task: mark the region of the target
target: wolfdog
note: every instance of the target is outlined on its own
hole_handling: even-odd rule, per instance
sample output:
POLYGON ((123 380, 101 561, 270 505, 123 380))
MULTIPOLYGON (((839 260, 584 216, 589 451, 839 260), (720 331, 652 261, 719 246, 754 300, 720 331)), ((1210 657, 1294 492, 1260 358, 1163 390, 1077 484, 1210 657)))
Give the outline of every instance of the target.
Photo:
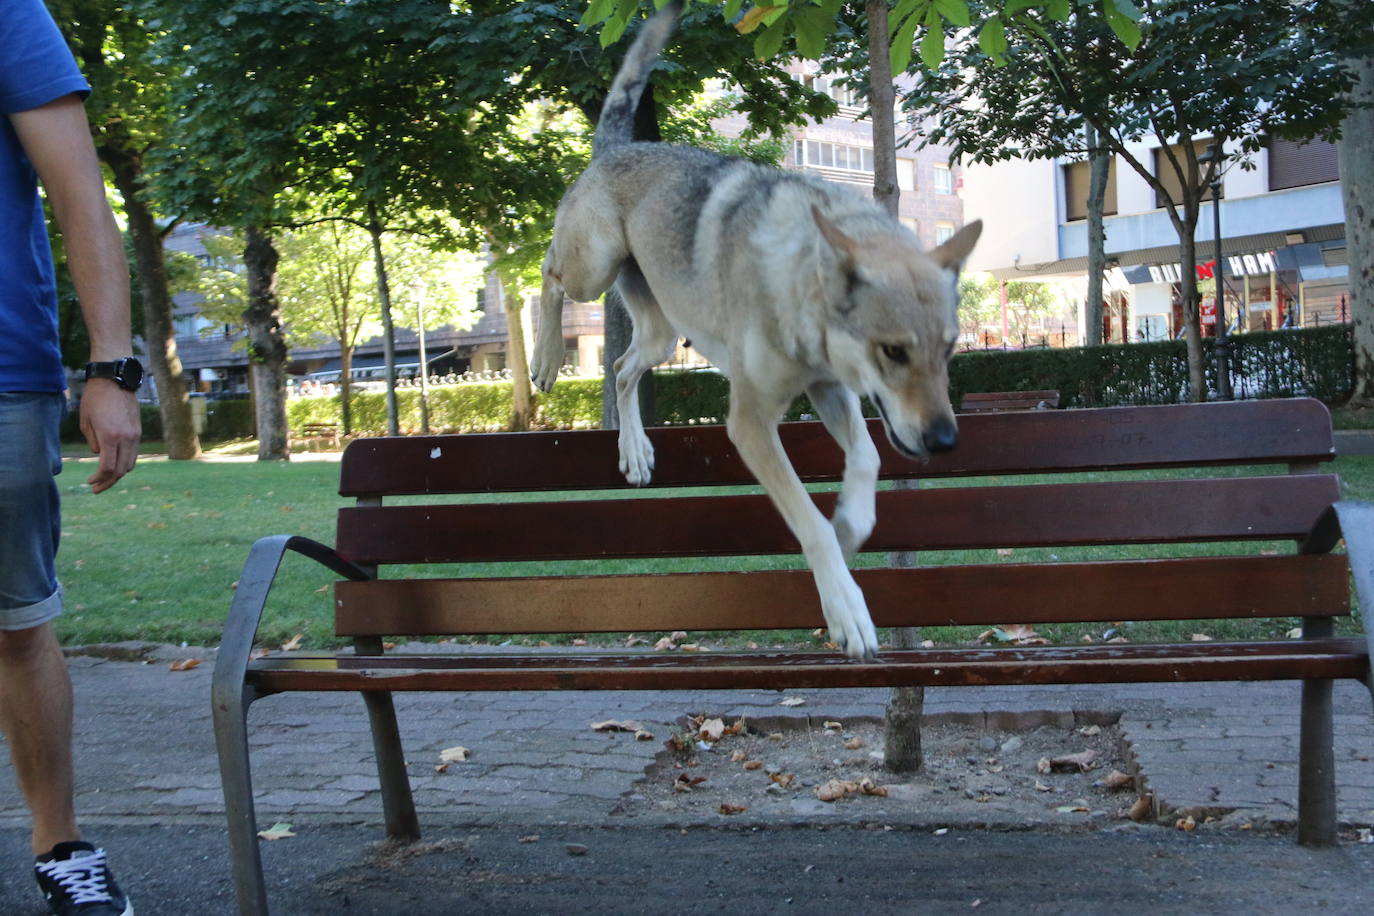
POLYGON ((675 27, 683 5, 674 0, 642 27, 615 79, 595 130, 591 163, 562 198, 542 271, 541 320, 531 371, 537 388, 550 391, 564 357, 560 320, 565 294, 579 301, 594 300, 615 284, 633 321, 632 343, 614 365, 619 417, 619 467, 632 485, 649 483, 654 452, 640 420, 637 385, 643 373, 668 358, 683 336, 730 379, 727 434, 796 537, 813 574, 831 639, 852 658, 871 658, 878 650, 877 636, 861 591, 846 565, 873 530, 879 455, 861 415, 860 395, 867 395, 880 413, 892 446, 913 458, 954 448, 958 433, 947 391, 947 364, 956 343, 956 273, 982 230, 975 221, 929 253, 921 251, 913 234, 873 202, 820 179, 688 147, 630 141, 634 113, 654 63, 675 27), (807 494, 781 445, 776 428, 795 396, 804 390, 846 459, 834 518, 827 520, 807 494))

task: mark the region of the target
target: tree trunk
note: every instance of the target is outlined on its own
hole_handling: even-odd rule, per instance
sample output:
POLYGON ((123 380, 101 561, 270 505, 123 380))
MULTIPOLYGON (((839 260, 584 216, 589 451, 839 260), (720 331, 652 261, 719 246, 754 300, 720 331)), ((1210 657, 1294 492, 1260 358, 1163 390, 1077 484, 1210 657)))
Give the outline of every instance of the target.
POLYGON ((526 312, 524 301, 516 285, 509 276, 499 276, 503 306, 505 310, 508 339, 507 354, 507 366, 512 380, 512 407, 510 423, 510 431, 527 431, 531 425, 533 409, 532 389, 528 359, 526 312))
POLYGON ((141 163, 133 156, 103 145, 100 149, 102 159, 110 169, 117 189, 122 197, 134 254, 142 303, 145 343, 158 395, 165 447, 169 458, 176 460, 189 460, 201 457, 201 447, 195 430, 184 371, 177 349, 172 303, 161 236, 152 213, 143 198, 144 184, 141 163))
MULTIPOLYGON (((890 47, 887 0, 865 0, 868 24, 869 70, 869 98, 874 156, 874 200, 894 218, 899 214, 900 186, 897 180, 895 134, 893 115, 895 95, 890 64, 890 47)), ((909 773, 922 768, 921 727, 924 705, 924 687, 899 687, 892 689, 885 714, 885 766, 890 772, 909 773)), ((916 648, 920 641, 919 629, 912 627, 900 627, 893 630, 893 642, 897 648, 916 648)), ((915 551, 890 554, 890 566, 909 569, 919 564, 915 551)), ((901 479, 894 485, 900 489, 915 489, 919 482, 901 479)))
POLYGON ((389 282, 382 245, 383 230, 377 215, 375 206, 369 205, 370 222, 368 230, 371 237, 376 271, 376 278, 383 328, 384 355, 386 378, 386 400, 388 435, 399 436, 399 415, 396 391, 395 335, 392 314, 389 282))
POLYGON ((1195 206, 1185 217, 1180 230, 1180 283, 1185 323, 1185 333, 1191 395, 1193 402, 1207 401, 1207 390, 1200 320, 1196 265, 1196 246, 1195 235, 1197 223, 1197 214, 1195 206))
POLYGON ((353 345, 344 340, 340 340, 340 406, 342 434, 346 437, 352 434, 351 398, 352 392, 351 374, 353 357, 353 345))
POLYGON ((868 20, 869 66, 869 95, 872 141, 874 156, 874 186, 873 193, 875 201, 895 218, 899 211, 900 187, 897 179, 896 162, 895 129, 893 118, 895 95, 890 63, 890 44, 888 26, 888 0, 866 0, 865 7, 868 20))
POLYGON ((1089 122, 1085 128, 1090 167, 1089 192, 1087 200, 1088 282, 1084 313, 1084 344, 1088 346, 1103 344, 1103 277, 1105 268, 1104 233, 1103 225, 1105 194, 1112 154, 1100 145, 1099 131, 1089 122))
POLYGON ((245 233, 246 241, 244 260, 247 273, 248 305, 243 314, 249 342, 249 370, 255 398, 255 416, 257 436, 259 441, 258 460, 289 460, 289 447, 285 392, 286 365, 288 353, 281 321, 281 311, 276 289, 278 254, 270 236, 260 226, 248 226, 245 233))
POLYGON ((1353 91, 1356 103, 1365 107, 1354 109, 1344 121, 1339 149, 1342 190, 1345 214, 1349 285, 1354 336, 1355 372, 1352 406, 1374 407, 1374 58, 1366 58, 1354 64, 1359 79, 1353 91))

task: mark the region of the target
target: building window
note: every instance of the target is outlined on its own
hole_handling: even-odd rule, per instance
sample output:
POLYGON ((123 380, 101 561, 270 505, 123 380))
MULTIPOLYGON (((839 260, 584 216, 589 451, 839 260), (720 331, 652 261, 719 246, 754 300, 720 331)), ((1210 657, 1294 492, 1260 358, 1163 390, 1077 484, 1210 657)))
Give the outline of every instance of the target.
MULTIPOLYGON (((1182 180, 1164 148, 1153 150, 1154 173, 1176 205, 1182 203, 1182 180)), ((1194 141, 1193 147, 1197 156, 1203 155, 1212 141, 1208 139, 1194 141)), ((1183 147, 1177 143, 1168 147, 1168 152, 1172 153, 1173 159, 1183 164, 1183 147)), ((1164 197, 1157 189, 1156 194, 1156 206, 1161 208, 1166 205, 1164 197)), ((1212 199, 1211 188, 1204 189, 1201 199, 1205 201, 1212 199)), ((1225 198, 1224 183, 1221 187, 1221 196, 1225 198)))
POLYGON ((899 189, 903 191, 911 191, 915 190, 915 161, 910 159, 899 158, 896 163, 897 171, 897 177, 899 189))
POLYGON ((1335 181, 1340 178, 1337 150, 1335 144, 1323 140, 1295 141, 1268 138, 1269 190, 1273 191, 1335 181))
POLYGON ((863 108, 863 100, 853 90, 839 85, 833 80, 827 77, 819 76, 807 76, 804 80, 804 84, 815 91, 827 94, 842 108, 863 108))
MULTIPOLYGON (((1066 222, 1086 219, 1088 214, 1087 207, 1090 177, 1090 163, 1086 160, 1062 165, 1064 186, 1066 222)), ((1114 215, 1118 214, 1116 191, 1116 178, 1115 157, 1112 157, 1109 164, 1103 203, 1103 215, 1114 215)))
POLYGON ((950 239, 955 233, 955 225, 951 222, 941 221, 936 223, 935 232, 935 241, 937 245, 942 244, 950 239))
POLYGON ((937 194, 953 194, 954 190, 953 179, 951 170, 948 164, 942 164, 938 163, 934 165, 934 189, 937 194))
POLYGON ((794 143, 794 161, 799 165, 822 168, 873 173, 873 154, 871 148, 867 148, 819 141, 797 139, 794 143))

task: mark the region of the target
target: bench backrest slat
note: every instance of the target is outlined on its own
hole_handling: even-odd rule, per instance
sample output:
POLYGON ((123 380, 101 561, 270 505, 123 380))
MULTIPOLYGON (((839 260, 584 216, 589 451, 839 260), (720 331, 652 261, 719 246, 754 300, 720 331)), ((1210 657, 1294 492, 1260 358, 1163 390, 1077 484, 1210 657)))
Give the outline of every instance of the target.
MULTIPOLYGON (((1299 555, 1264 557, 1225 557, 1060 564, 1013 564, 861 570, 856 573, 877 626, 990 625, 1016 621, 1051 622, 1327 615, 1348 614, 1348 572, 1343 555, 1299 555)), ((810 628, 824 625, 814 585, 806 569, 760 572, 496 579, 403 579, 335 584, 336 632, 346 636, 489 634, 810 628)))
MULTIPOLYGON (((1328 460, 1335 456, 1328 411, 1318 400, 1297 400, 1141 407, 1126 411, 1112 409, 978 414, 960 419, 960 447, 918 463, 894 452, 876 419, 868 424, 882 456, 881 477, 934 477, 1222 464, 1294 463, 1328 460)), ((587 431, 364 439, 351 443, 342 459, 340 495, 366 496, 625 488, 617 466, 617 431, 587 431)), ((657 451, 653 487, 750 484, 754 481, 720 426, 649 429, 657 451)), ((799 476, 808 481, 837 480, 844 466, 841 452, 819 423, 782 424, 780 434, 799 476)))
MULTIPOLYGON (((877 525, 864 550, 876 551, 1294 539, 1303 537, 1322 510, 1340 497, 1338 481, 1332 474, 1253 478, 1189 479, 907 490, 879 493, 877 525)), ((340 510, 336 547, 345 558, 364 565, 656 557, 759 555, 799 552, 799 545, 765 495, 347 508, 340 510)), ((813 497, 826 515, 832 513, 836 495, 827 492, 813 497)))

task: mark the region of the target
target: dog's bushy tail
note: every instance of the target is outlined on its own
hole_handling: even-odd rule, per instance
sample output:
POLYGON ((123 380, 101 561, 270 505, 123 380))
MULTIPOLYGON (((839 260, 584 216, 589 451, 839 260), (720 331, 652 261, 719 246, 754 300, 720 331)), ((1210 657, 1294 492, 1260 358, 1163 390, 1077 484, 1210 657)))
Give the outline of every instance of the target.
POLYGON ((628 51, 614 80, 600 115, 593 139, 593 157, 609 148, 631 142, 636 109, 652 68, 668 39, 674 31, 683 9, 683 0, 671 0, 642 27, 628 51))

